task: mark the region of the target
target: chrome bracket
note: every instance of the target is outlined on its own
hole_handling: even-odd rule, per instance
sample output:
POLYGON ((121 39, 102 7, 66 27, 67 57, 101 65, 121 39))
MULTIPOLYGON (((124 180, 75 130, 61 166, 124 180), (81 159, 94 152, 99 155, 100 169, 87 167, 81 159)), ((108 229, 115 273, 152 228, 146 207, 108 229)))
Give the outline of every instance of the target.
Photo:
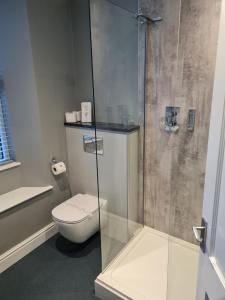
POLYGON ((193 231, 196 241, 200 243, 200 247, 203 253, 205 253, 206 247, 207 228, 207 222, 203 219, 205 218, 202 218, 202 222, 201 226, 193 226, 193 231))
POLYGON ((160 15, 156 14, 147 15, 143 13, 142 9, 139 9, 138 13, 136 15, 135 13, 135 18, 138 19, 140 18, 145 19, 145 20, 150 22, 153 23, 161 22, 162 21, 162 17, 160 15))

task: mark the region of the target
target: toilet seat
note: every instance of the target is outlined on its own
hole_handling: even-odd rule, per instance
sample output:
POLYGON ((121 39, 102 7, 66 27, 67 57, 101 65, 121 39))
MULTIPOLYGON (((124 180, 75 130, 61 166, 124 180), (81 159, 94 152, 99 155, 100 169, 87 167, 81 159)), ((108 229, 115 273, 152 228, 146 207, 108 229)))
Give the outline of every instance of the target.
MULTIPOLYGON (((53 219, 54 219, 59 222, 69 224, 74 224, 79 223, 92 216, 99 208, 98 202, 98 198, 97 197, 86 194, 76 194, 78 195, 74 196, 63 203, 54 208, 52 212, 53 219)), ((104 204, 106 200, 102 199, 100 199, 100 206, 101 208, 104 204)))
POLYGON ((62 223, 71 224, 79 223, 88 218, 88 215, 81 210, 66 203, 62 203, 57 207, 53 209, 52 214, 52 215, 54 219, 55 220, 62 223))

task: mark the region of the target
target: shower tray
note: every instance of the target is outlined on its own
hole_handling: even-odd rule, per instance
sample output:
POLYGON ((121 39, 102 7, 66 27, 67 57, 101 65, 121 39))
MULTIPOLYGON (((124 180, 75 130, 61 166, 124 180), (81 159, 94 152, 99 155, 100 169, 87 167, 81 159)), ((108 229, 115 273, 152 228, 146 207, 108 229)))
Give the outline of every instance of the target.
POLYGON ((182 294, 182 300, 195 300, 196 282, 199 247, 155 230, 145 226, 138 235, 133 238, 105 270, 97 278, 95 282, 95 288, 96 296, 105 300, 129 299, 138 300, 179 300, 182 294))

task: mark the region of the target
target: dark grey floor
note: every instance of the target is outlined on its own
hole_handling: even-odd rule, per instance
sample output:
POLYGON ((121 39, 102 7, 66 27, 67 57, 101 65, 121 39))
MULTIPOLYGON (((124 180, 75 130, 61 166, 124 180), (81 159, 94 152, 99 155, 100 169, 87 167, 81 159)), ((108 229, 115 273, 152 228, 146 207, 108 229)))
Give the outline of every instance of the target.
POLYGON ((0 299, 3 300, 90 300, 97 299, 94 295, 94 280, 101 271, 100 237, 96 235, 82 245, 78 245, 70 242, 58 235, 56 235, 17 263, 9 269, 0 275, 0 299))

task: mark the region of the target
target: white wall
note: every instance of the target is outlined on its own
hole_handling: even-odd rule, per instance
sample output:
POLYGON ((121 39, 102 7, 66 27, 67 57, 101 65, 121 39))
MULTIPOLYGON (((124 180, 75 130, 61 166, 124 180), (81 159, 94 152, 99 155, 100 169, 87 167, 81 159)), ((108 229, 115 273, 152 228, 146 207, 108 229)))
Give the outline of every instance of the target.
POLYGON ((6 94, 9 102, 10 122, 12 127, 13 141, 17 159, 23 163, 21 168, 22 184, 42 184, 43 172, 42 174, 43 163, 41 147, 41 127, 39 115, 38 99, 33 64, 31 46, 29 35, 29 31, 25 1, 5 0, 0 3, 0 39, 5 43, 1 43, 0 52, 0 67, 5 82, 6 94))
POLYGON ((69 0, 47 0, 43 1, 23 0, 2 0, 0 4, 0 40, 5 42, 0 46, 0 68, 3 72, 9 104, 10 121, 12 128, 14 146, 17 160, 23 163, 21 167, 0 174, 0 194, 21 185, 25 186, 54 185, 54 191, 37 198, 6 213, 0 215, 0 254, 35 232, 51 221, 51 209, 69 197, 70 193, 67 176, 60 176, 57 180, 51 175, 49 162, 52 156, 56 156, 60 160, 67 161, 64 121, 64 110, 73 107, 74 86, 72 65, 71 30, 71 21, 69 17, 69 0))
POLYGON ((75 85, 75 92, 76 108, 80 110, 80 102, 87 100, 93 100, 92 74, 91 46, 90 34, 89 9, 89 0, 71 0, 71 18, 72 24, 73 46, 73 65, 75 85))
POLYGON ((31 42, 38 100, 38 105, 41 125, 42 149, 44 163, 43 167, 45 174, 49 174, 49 162, 53 156, 60 160, 67 161, 66 150, 66 143, 64 123, 64 112, 70 109, 74 109, 74 83, 72 63, 72 47, 71 22, 69 12, 70 10, 69 1, 65 0, 56 1, 54 0, 28 0, 27 2, 31 42))

